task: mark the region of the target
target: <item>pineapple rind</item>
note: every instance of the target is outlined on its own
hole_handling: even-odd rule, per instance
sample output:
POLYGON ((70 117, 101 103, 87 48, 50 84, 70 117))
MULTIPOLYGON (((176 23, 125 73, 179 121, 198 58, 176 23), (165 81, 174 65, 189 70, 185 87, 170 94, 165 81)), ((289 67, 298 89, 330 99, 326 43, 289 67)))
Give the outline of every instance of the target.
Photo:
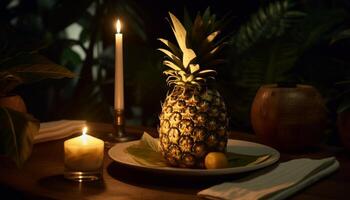
POLYGON ((160 116, 160 124, 159 133, 161 148, 163 155, 170 165, 178 167, 195 168, 203 168, 205 155, 209 152, 215 151, 226 152, 227 137, 226 129, 228 121, 226 112, 226 108, 222 98, 216 90, 205 88, 200 89, 192 87, 188 87, 178 86, 167 96, 162 108, 160 116))

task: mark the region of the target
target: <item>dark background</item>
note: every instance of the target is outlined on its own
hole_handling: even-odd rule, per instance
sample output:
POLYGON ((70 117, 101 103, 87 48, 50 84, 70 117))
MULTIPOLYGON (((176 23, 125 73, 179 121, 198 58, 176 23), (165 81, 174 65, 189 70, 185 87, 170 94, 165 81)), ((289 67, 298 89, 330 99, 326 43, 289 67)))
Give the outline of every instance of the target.
MULTIPOLYGON (((175 40, 166 19, 170 10, 182 20, 185 7, 192 18, 199 12, 203 12, 208 7, 220 18, 227 15, 233 18, 223 32, 234 35, 257 11, 277 1, 259 0, 231 1, 187 0, 155 0, 149 1, 131 0, 0 0, 0 18, 2 26, 9 26, 26 39, 44 42, 45 46, 40 53, 75 72, 78 76, 74 79, 46 80, 18 87, 15 92, 20 94, 24 98, 30 113, 42 121, 65 119, 82 119, 109 123, 113 122, 112 111, 114 92, 113 88, 114 70, 114 25, 116 17, 120 17, 123 23, 125 80, 125 97, 127 124, 157 126, 160 103, 165 97, 167 89, 165 78, 161 71, 165 69, 161 64, 162 56, 156 49, 160 47, 159 37, 175 40), (79 37, 72 39, 67 31, 73 26, 81 28, 71 30, 79 37), (81 56, 74 48, 83 49, 85 56, 81 56)), ((266 36, 264 40, 258 42, 244 54, 237 54, 237 46, 231 44, 225 50, 225 55, 229 61, 226 65, 218 66, 218 87, 224 97, 229 109, 231 129, 251 131, 249 112, 252 101, 257 90, 263 84, 285 81, 294 81, 315 86, 323 96, 328 109, 330 123, 328 131, 334 131, 337 110, 344 99, 342 95, 349 88, 335 84, 349 79, 349 39, 344 39, 331 43, 341 32, 349 28, 349 2, 344 0, 326 0, 314 1, 300 0, 295 2, 293 9, 307 13, 307 17, 293 22, 290 29, 286 29, 284 33, 275 37, 266 36), (272 78, 264 73, 269 69, 275 72, 272 78)), ((269 16, 267 20, 270 24, 283 23, 277 19, 284 17, 277 14, 269 16)))

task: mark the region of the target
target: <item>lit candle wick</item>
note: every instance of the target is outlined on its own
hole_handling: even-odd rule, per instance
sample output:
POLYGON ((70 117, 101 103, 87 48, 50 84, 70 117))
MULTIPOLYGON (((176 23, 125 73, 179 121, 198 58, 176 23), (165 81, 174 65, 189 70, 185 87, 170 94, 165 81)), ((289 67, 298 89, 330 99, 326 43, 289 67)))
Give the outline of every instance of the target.
POLYGON ((86 134, 88 130, 87 126, 86 128, 85 126, 82 131, 83 135, 87 135, 86 134))
POLYGON ((121 29, 121 24, 119 19, 117 19, 116 25, 117 33, 120 33, 121 29))
POLYGON ((86 144, 87 142, 87 134, 88 128, 86 127, 84 127, 82 131, 82 136, 83 144, 86 144))

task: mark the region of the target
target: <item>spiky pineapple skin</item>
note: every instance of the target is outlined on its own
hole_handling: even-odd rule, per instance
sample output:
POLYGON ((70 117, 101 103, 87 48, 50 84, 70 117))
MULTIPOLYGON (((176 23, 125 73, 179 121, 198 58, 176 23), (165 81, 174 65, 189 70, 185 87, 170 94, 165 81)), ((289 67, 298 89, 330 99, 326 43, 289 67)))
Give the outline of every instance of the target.
POLYGON ((160 115, 160 125, 158 129, 162 153, 164 157, 171 166, 189 168, 204 168, 204 159, 208 152, 216 151, 225 152, 228 138, 227 131, 228 120, 225 103, 217 90, 208 88, 200 89, 195 87, 181 86, 176 86, 166 98, 162 106, 162 111, 160 115))

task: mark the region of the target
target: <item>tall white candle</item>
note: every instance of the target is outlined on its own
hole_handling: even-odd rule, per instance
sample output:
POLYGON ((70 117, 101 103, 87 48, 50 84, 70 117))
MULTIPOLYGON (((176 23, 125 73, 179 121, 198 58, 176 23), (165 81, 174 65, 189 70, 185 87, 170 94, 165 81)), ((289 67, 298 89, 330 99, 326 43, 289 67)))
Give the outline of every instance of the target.
POLYGON ((121 24, 119 20, 119 18, 116 23, 117 32, 115 35, 115 85, 114 108, 118 110, 124 110, 124 89, 123 70, 123 37, 122 33, 120 33, 121 28, 121 24))

